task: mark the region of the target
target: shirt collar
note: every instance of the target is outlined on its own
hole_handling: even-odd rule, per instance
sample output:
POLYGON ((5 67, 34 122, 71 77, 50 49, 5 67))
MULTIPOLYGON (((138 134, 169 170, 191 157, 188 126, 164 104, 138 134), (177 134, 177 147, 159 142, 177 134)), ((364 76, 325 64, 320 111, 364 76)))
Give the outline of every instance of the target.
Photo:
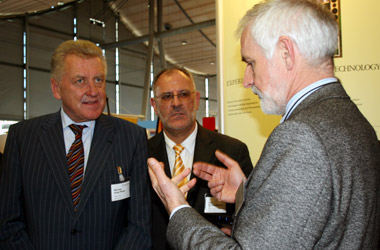
POLYGON ((72 120, 64 111, 62 107, 61 110, 61 115, 62 125, 63 129, 67 128, 68 126, 72 124, 85 125, 92 130, 95 126, 95 120, 91 120, 91 121, 77 123, 72 120))
MULTIPOLYGON (((195 128, 193 131, 181 144, 185 149, 186 150, 193 151, 195 143, 198 126, 197 122, 194 124, 196 124, 195 128)), ((171 148, 172 148, 177 144, 169 138, 166 134, 164 130, 163 132, 164 136, 166 145, 171 148)))
POLYGON ((286 106, 285 114, 283 116, 280 122, 281 123, 283 123, 291 114, 296 107, 307 97, 315 91, 324 85, 334 82, 335 82, 339 81, 334 77, 329 77, 331 78, 325 78, 313 83, 313 84, 309 85, 294 95, 289 101, 286 106))

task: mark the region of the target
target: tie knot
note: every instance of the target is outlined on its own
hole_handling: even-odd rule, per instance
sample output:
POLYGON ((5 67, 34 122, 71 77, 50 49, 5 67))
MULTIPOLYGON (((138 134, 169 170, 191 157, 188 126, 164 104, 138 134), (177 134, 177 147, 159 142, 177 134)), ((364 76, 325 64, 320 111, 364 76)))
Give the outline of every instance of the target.
POLYGON ((87 127, 88 126, 84 125, 71 124, 70 126, 69 124, 70 129, 74 132, 75 135, 80 135, 81 137, 83 129, 87 127))
POLYGON ((184 149, 184 147, 182 145, 178 144, 173 147, 173 148, 176 153, 177 154, 181 154, 181 153, 184 149))

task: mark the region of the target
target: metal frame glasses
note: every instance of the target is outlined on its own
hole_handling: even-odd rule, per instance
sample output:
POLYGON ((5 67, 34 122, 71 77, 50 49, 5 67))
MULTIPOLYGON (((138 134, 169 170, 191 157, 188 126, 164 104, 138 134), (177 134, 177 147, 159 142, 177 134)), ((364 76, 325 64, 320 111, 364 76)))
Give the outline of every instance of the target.
POLYGON ((186 102, 192 99, 191 98, 192 94, 196 92, 197 91, 182 90, 177 93, 179 94, 175 94, 172 92, 167 92, 163 93, 156 97, 155 98, 160 100, 163 103, 167 103, 171 102, 174 99, 175 95, 178 99, 178 101, 185 102, 186 102))

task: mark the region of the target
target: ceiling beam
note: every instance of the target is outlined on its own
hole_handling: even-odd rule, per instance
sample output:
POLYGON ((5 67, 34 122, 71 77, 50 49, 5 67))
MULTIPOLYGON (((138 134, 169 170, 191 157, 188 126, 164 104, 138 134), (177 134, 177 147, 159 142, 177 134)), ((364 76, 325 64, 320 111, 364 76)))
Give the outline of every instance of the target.
POLYGON ((155 0, 149 0, 149 44, 145 69, 144 84, 143 96, 142 103, 142 108, 141 115, 142 113, 147 121, 148 119, 148 109, 149 103, 148 105, 149 100, 150 84, 151 76, 150 78, 151 70, 151 63, 153 59, 154 49, 154 31, 155 21, 154 17, 155 11, 155 0))
MULTIPOLYGON (((193 31, 196 30, 200 30, 207 27, 214 26, 216 22, 214 18, 210 20, 201 22, 177 28, 170 30, 164 31, 159 33, 155 33, 155 37, 158 38, 162 38, 193 31)), ((149 35, 145 35, 143 36, 142 36, 117 42, 103 44, 103 45, 100 46, 104 49, 110 49, 118 47, 123 47, 140 43, 144 42, 149 40, 149 35)))

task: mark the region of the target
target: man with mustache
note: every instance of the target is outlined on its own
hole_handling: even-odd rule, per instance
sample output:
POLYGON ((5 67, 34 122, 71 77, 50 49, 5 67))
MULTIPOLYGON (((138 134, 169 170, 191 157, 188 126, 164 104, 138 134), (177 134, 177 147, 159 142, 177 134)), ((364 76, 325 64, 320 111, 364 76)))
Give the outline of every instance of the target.
POLYGON ((243 174, 238 163, 220 152, 215 153, 228 169, 222 168, 206 163, 194 163, 193 172, 207 181, 212 194, 219 200, 235 203, 237 207, 232 232, 230 237, 203 219, 187 202, 183 196, 195 183, 195 178, 179 189, 176 185, 182 176, 170 180, 165 176, 159 163, 151 157, 148 161, 152 184, 171 216, 168 226, 167 237, 172 247, 178 249, 378 249, 380 214, 380 151, 375 131, 347 94, 339 80, 334 77, 334 56, 338 41, 338 26, 334 15, 316 0, 268 0, 255 5, 241 20, 238 31, 240 37, 242 58, 246 65, 243 84, 259 95, 263 112, 282 115, 282 120, 268 138, 257 164, 249 177, 243 174))
MULTIPOLYGON (((220 150, 227 154, 239 163, 243 172, 247 175, 252 171, 252 165, 247 147, 244 143, 232 138, 204 128, 196 121, 196 113, 199 106, 200 94, 196 89, 192 74, 188 71, 182 68, 175 67, 162 70, 155 78, 153 84, 153 88, 154 96, 151 100, 151 104, 154 108, 155 112, 162 122, 163 131, 150 139, 148 143, 150 156, 155 158, 160 161, 165 165, 165 172, 167 176, 172 177, 176 176, 176 154, 173 147, 178 148, 178 145, 183 148, 179 154, 183 163, 185 168, 191 168, 194 161, 202 161, 223 166, 215 156, 215 151, 220 150)), ((199 179, 196 186, 186 194, 187 200, 194 208, 210 221, 219 226, 225 226, 225 224, 230 224, 231 216, 234 210, 232 206, 225 207, 225 203, 217 205, 211 205, 209 194, 210 192, 206 182, 199 179), (215 211, 213 206, 222 206, 221 210, 215 211)), ((152 219, 153 231, 152 235, 153 249, 161 250, 164 249, 170 249, 166 241, 166 231, 168 220, 168 215, 158 196, 154 194, 153 199, 152 219)), ((188 181, 193 174, 187 176, 180 181, 184 183, 188 181)))
POLYGON ((150 192, 148 176, 146 169, 146 160, 148 155, 146 133, 144 129, 132 123, 113 117, 102 114, 106 101, 106 84, 107 64, 101 48, 91 42, 82 40, 74 41, 70 40, 59 45, 53 54, 51 62, 51 86, 54 97, 62 101, 62 106, 58 112, 23 121, 10 127, 0 171, 0 249, 26 249, 73 250, 147 249, 151 247, 150 229, 151 231, 150 192))

